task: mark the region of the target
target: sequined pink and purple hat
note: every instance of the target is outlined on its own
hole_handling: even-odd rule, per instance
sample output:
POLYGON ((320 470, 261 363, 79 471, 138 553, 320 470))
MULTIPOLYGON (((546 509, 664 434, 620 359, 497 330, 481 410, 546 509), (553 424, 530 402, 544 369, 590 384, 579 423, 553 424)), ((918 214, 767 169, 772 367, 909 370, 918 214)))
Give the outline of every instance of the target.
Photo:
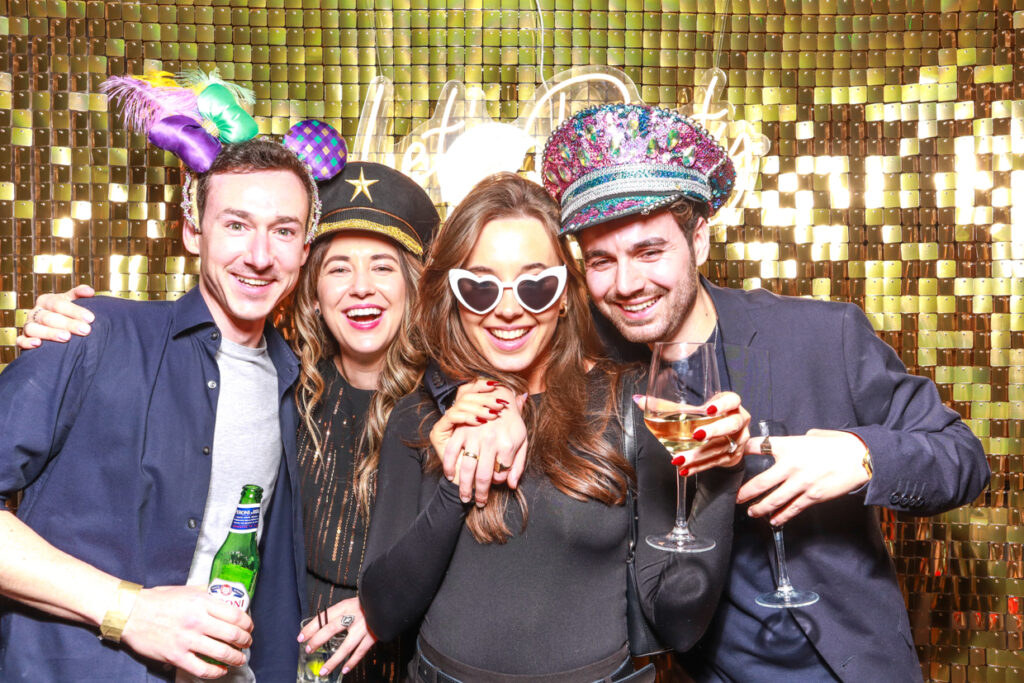
POLYGON ((736 175, 733 163, 716 139, 696 122, 673 111, 640 104, 613 104, 584 109, 560 124, 548 139, 543 153, 542 178, 545 188, 561 205, 561 234, 575 233, 590 226, 637 213, 649 213, 684 197, 709 204, 711 216, 725 203, 732 191, 736 175))

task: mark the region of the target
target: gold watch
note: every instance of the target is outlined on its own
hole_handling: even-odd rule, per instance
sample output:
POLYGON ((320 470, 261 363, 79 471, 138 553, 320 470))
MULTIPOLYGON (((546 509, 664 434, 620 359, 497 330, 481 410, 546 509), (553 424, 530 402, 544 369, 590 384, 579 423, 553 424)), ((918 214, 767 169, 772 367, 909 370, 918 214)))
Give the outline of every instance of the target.
POLYGON ((115 604, 107 610, 100 626, 100 638, 115 643, 120 643, 123 632, 142 586, 134 583, 122 580, 118 586, 115 597, 115 604))
POLYGON ((873 469, 871 456, 870 451, 866 448, 863 456, 862 463, 864 468, 867 473, 869 480, 873 477, 873 469))

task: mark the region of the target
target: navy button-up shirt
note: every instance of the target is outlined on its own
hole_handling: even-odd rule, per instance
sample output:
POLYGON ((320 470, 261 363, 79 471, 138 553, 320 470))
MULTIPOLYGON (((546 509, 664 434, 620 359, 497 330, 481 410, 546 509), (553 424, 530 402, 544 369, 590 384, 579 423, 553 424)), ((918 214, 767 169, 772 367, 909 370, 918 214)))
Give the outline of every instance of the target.
MULTIPOLYGON (((17 516, 54 546, 114 576, 146 586, 185 585, 201 525, 209 484, 219 380, 216 358, 221 336, 197 287, 175 302, 138 303, 103 297, 83 303, 97 315, 91 335, 63 344, 47 343, 20 356, 0 376, 0 503, 21 489, 25 491, 17 516)), ((296 412, 291 390, 298 373, 298 362, 281 336, 268 324, 265 330, 268 351, 278 373, 278 398, 283 454, 278 484, 267 509, 261 551, 262 564, 252 608, 255 625, 251 665, 260 680, 284 680, 294 675, 299 621, 303 612, 303 552, 295 457, 296 412)), ((15 602, 0 603, 0 680, 139 681, 174 678, 169 667, 129 655, 127 648, 99 641, 95 627, 58 619, 15 602)))

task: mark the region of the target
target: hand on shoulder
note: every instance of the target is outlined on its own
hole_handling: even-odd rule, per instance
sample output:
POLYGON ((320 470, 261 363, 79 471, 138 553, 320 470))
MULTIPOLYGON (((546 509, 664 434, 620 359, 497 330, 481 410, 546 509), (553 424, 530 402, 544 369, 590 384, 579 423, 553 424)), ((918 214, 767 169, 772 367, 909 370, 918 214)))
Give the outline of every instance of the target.
POLYGON ((481 508, 486 502, 492 483, 506 483, 515 489, 525 467, 527 437, 525 425, 520 414, 526 396, 516 396, 507 388, 491 380, 482 379, 461 385, 455 401, 431 430, 431 442, 442 463, 445 476, 459 486, 461 499, 467 503, 474 499, 481 508))
POLYGON ((45 340, 64 343, 70 340, 72 334, 87 336, 91 331, 90 323, 95 319, 92 312, 73 303, 78 298, 89 298, 95 295, 95 291, 89 285, 81 284, 64 293, 40 295, 29 313, 21 334, 16 338, 16 343, 19 348, 26 350, 38 347, 45 340))

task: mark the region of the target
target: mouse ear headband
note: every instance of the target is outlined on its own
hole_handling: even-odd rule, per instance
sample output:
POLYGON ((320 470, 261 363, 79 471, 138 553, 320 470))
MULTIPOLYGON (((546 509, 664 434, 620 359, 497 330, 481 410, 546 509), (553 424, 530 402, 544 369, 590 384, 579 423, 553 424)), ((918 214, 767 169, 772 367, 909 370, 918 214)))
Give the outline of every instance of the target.
MULTIPOLYGON (((109 78, 101 85, 101 91, 120 104, 124 122, 133 132, 145 134, 150 143, 177 156, 186 167, 183 185, 182 207, 185 219, 199 233, 197 192, 198 182, 192 175, 208 172, 224 144, 242 143, 252 139, 259 133, 256 122, 240 103, 253 104, 253 90, 221 80, 218 69, 208 73, 198 70, 188 70, 176 75, 164 71, 149 73, 144 76, 117 76, 109 78)), ((307 162, 313 195, 307 234, 311 233, 319 218, 320 203, 314 175, 307 162)))

